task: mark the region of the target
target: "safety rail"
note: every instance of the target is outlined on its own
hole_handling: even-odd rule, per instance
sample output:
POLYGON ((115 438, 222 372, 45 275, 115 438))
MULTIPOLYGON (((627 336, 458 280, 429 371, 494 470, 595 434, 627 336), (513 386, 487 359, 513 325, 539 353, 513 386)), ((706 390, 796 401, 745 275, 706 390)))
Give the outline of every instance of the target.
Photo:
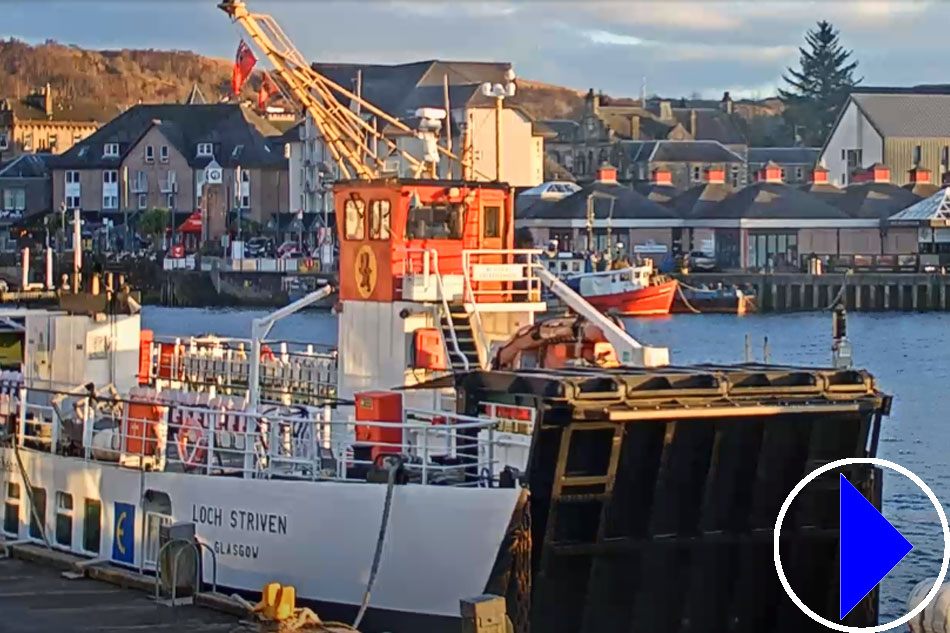
MULTIPOLYGON (((243 394, 248 390, 251 363, 249 357, 251 345, 248 339, 223 339, 215 337, 192 337, 185 339, 160 339, 152 342, 149 355, 148 376, 143 382, 148 385, 178 387, 186 384, 192 390, 231 394, 243 394)), ((316 404, 336 399, 338 355, 332 348, 285 341, 262 347, 260 380, 262 400, 290 404, 316 404)))
POLYGON ((541 301, 541 285, 534 272, 537 257, 542 251, 538 249, 479 249, 463 251, 464 300, 472 311, 471 323, 479 344, 478 349, 479 362, 482 368, 487 368, 490 345, 482 322, 479 303, 489 303, 478 299, 491 299, 491 303, 515 301, 541 301), (484 256, 492 261, 481 261, 484 256), (499 258, 504 259, 500 263, 494 260, 499 258))
POLYGON ((443 333, 442 339, 447 354, 456 356, 461 361, 465 371, 469 370, 469 362, 467 356, 461 351, 454 321, 449 303, 449 297, 438 264, 438 251, 434 249, 404 248, 398 250, 406 255, 403 261, 403 273, 401 277, 405 285, 405 280, 410 279, 413 283, 416 272, 414 255, 420 255, 419 261, 421 270, 423 291, 429 288, 430 277, 435 279, 437 295, 441 302, 441 309, 448 324, 449 328, 451 348, 443 333))
MULTIPOLYGON (((509 434, 497 432, 497 419, 407 408, 401 422, 365 421, 332 418, 330 407, 266 405, 256 412, 237 409, 241 401, 234 397, 167 391, 155 392, 140 387, 131 400, 93 396, 81 393, 59 394, 56 406, 32 403, 24 388, 14 399, 18 445, 28 449, 83 457, 88 460, 135 469, 217 476, 221 475, 320 481, 368 481, 384 455, 401 454, 407 483, 461 486, 491 486, 505 465, 523 469, 527 453, 515 455, 513 464, 500 464, 498 455, 510 456, 513 444, 509 434)), ((49 391, 35 394, 48 400, 49 391)))

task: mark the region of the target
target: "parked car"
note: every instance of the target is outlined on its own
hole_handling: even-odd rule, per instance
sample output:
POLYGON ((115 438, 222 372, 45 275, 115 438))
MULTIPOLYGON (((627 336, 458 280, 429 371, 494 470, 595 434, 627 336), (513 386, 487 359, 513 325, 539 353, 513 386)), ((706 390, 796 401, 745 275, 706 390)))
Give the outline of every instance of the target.
POLYGON ((282 244, 278 250, 277 253, 278 258, 283 259, 296 259, 306 257, 305 251, 302 251, 296 242, 291 242, 289 241, 282 244))
POLYGON ((254 237, 247 241, 244 249, 245 257, 250 258, 260 258, 267 257, 272 249, 272 244, 270 239, 265 237, 254 237))
POLYGON ((700 251, 690 252, 688 256, 688 264, 690 270, 705 272, 714 271, 717 267, 717 263, 715 257, 700 251))

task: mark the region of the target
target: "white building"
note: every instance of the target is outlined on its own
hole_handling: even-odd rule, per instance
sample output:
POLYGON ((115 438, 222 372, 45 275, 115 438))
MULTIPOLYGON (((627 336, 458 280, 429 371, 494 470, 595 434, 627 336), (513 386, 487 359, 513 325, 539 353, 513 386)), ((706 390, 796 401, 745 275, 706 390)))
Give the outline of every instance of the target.
POLYGON ((879 92, 856 92, 851 94, 841 111, 820 155, 820 163, 829 170, 829 181, 839 186, 846 186, 852 182, 852 175, 879 162, 888 167, 892 184, 903 185, 913 182, 913 170, 918 167, 934 174, 936 183, 945 182, 950 168, 950 94, 936 94, 929 92, 916 92, 912 89, 883 89, 879 92))

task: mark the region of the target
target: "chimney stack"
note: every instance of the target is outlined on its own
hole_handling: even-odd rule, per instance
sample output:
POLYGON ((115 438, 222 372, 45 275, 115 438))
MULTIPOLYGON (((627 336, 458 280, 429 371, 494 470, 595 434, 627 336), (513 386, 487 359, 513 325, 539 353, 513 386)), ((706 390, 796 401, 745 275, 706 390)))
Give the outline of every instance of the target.
POLYGON ((691 109, 690 114, 690 125, 689 132, 695 141, 697 137, 697 113, 695 109, 691 109))
POLYGON ((876 183, 890 183, 890 171, 888 167, 882 163, 878 162, 867 169, 868 178, 865 180, 876 183))
POLYGON ((666 100, 659 101, 659 109, 660 117, 661 121, 668 122, 673 120, 673 116, 672 109, 670 101, 666 100))
POLYGON ((45 86, 44 95, 44 105, 45 113, 48 118, 52 118, 53 114, 53 104, 52 99, 51 86, 48 81, 45 86))
POLYGON ((913 184, 931 184, 931 170, 917 166, 909 171, 909 181, 913 184))
POLYGON ((604 161, 597 170, 595 180, 599 182, 617 183, 617 168, 604 161))
POLYGON ((640 140, 640 115, 631 115, 631 140, 640 140))
POLYGON ((715 165, 707 168, 706 173, 708 184, 725 184, 725 168, 721 165, 715 165))
POLYGON ((656 168, 653 172, 653 184, 660 185, 672 186, 672 174, 670 170, 663 168, 656 168))
POLYGON ((769 183, 781 183, 783 182, 781 173, 782 167, 773 161, 769 161, 760 172, 758 178, 760 180, 769 183))
POLYGON ((732 114, 734 107, 734 103, 728 91, 725 91, 720 104, 722 111, 728 114, 732 114))

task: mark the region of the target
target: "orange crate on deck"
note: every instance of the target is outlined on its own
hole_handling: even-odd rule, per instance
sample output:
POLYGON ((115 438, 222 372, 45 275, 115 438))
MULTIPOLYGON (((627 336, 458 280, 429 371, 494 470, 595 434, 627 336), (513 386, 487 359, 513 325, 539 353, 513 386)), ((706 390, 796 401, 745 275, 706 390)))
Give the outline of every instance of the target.
POLYGON ((356 421, 355 432, 357 444, 354 448, 356 459, 368 459, 375 462, 378 455, 385 454, 400 454, 403 440, 403 431, 401 427, 360 425, 359 422, 381 422, 402 424, 403 418, 402 395, 394 392, 372 391, 355 394, 356 408, 356 421), (364 453, 357 457, 356 453, 364 453))

